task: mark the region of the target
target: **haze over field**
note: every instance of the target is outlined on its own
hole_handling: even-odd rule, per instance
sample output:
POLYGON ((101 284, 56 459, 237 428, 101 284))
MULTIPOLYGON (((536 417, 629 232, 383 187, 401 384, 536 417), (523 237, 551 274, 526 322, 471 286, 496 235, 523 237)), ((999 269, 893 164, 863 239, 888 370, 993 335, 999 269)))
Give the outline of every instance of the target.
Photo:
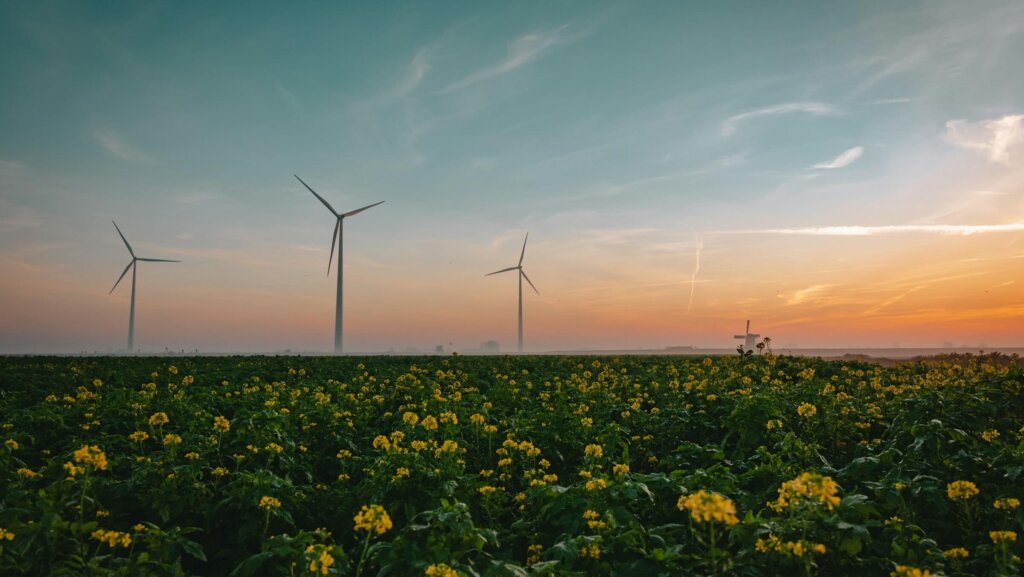
POLYGON ((541 295, 524 293, 526 350, 676 346, 732 347, 745 319, 780 346, 861 347, 1024 344, 1024 2, 935 2, 658 2, 385 3, 292 5, 6 2, 0 11, 0 352, 68 352, 124 348, 130 291, 107 293, 129 258, 110 221, 117 222, 139 254, 184 262, 139 268, 135 343, 138 348, 219 351, 329 350, 333 328, 334 279, 326 276, 333 219, 291 174, 297 173, 340 211, 388 201, 345 224, 345 350, 366 352, 447 344, 470 349, 492 338, 511 351, 517 338, 514 275, 483 276, 516 263, 524 233, 530 231, 527 268, 541 295))

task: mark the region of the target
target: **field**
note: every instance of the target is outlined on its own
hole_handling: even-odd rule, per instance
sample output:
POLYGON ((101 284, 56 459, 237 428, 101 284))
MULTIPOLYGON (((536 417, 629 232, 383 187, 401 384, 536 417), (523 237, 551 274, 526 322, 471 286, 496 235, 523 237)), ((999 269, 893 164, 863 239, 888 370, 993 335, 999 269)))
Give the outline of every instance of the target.
POLYGON ((1024 487, 1024 403, 1021 368, 1014 357, 968 357, 886 366, 765 355, 761 357, 538 357, 312 358, 278 357, 186 358, 6 358, 0 364, 0 575, 388 575, 392 576, 605 575, 900 575, 1019 575, 1024 487))

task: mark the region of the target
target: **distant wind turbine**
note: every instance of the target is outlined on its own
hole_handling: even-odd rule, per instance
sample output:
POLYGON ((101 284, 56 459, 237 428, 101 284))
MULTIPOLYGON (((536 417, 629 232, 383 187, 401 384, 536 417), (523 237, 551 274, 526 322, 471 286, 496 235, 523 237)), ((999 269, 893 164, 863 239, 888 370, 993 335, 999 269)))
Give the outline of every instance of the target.
POLYGON ((112 294, 118 285, 127 273, 129 269, 132 269, 132 283, 130 313, 128 337, 128 352, 134 351, 134 327, 135 305, 136 283, 136 264, 138 261, 149 262, 181 262, 176 260, 147 258, 137 257, 132 248, 121 231, 114 221, 112 221, 119 235, 122 239, 128 250, 132 258, 131 262, 127 265, 122 273, 108 294, 112 294))
POLYGON ((343 349, 342 344, 343 309, 343 273, 342 260, 343 234, 343 220, 385 202, 381 201, 355 210, 339 214, 330 204, 299 177, 294 175, 336 218, 336 226, 332 238, 332 243, 327 272, 328 277, 333 257, 335 242, 337 242, 338 250, 337 283, 334 343, 334 354, 341 354, 343 349))
POLYGON ((523 289, 522 280, 525 279, 539 296, 539 292, 530 280, 523 269, 522 265, 525 254, 525 250, 528 237, 527 232, 523 245, 520 258, 517 266, 506 268, 490 273, 484 276, 489 276, 515 270, 519 270, 518 293, 518 352, 523 352, 523 289))

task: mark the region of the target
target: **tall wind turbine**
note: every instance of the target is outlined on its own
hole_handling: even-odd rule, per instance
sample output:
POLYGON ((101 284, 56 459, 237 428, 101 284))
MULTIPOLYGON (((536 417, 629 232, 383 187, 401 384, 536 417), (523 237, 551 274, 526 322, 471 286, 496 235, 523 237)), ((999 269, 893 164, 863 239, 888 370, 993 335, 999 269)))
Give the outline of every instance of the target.
POLYGON ((528 237, 527 232, 523 245, 520 258, 517 266, 502 269, 485 275, 488 276, 511 271, 518 270, 519 274, 518 289, 518 352, 523 352, 523 289, 522 280, 525 279, 539 296, 539 292, 530 280, 523 269, 522 265, 525 254, 525 250, 528 237))
POLYGON ((756 346, 756 341, 760 334, 754 334, 750 333, 750 320, 746 320, 746 330, 744 335, 734 335, 734 339, 743 339, 744 343, 743 346, 745 350, 754 350, 756 346))
POLYGON ((108 294, 111 294, 127 273, 129 269, 132 269, 132 278, 131 299, 128 338, 127 351, 134 352, 134 327, 135 305, 136 283, 136 265, 138 261, 149 262, 181 262, 176 260, 160 259, 137 257, 132 248, 121 231, 114 221, 112 221, 119 235, 122 239, 128 250, 132 258, 131 262, 127 265, 122 273, 108 294))
POLYGON ((322 197, 300 178, 294 175, 336 218, 336 226, 332 238, 332 243, 327 272, 329 277, 331 263, 333 259, 334 247, 337 241, 338 249, 337 284, 336 301, 336 311, 334 341, 334 351, 336 355, 342 353, 343 300, 343 271, 342 260, 343 234, 343 220, 385 202, 381 201, 349 212, 339 213, 322 197))

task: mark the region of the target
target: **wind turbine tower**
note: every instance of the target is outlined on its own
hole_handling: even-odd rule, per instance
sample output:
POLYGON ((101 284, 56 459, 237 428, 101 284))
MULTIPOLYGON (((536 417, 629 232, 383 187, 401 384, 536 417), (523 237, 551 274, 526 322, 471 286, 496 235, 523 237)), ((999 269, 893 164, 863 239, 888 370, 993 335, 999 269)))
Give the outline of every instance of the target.
POLYGON ((518 288, 518 352, 523 353, 523 288, 522 281, 524 278, 539 296, 539 292, 527 276, 522 265, 525 254, 525 250, 528 237, 527 232, 523 245, 520 258, 517 266, 505 268, 485 275, 488 276, 515 270, 519 271, 518 288))
POLYGON ((734 339, 743 339, 744 342, 743 346, 745 350, 754 350, 756 347, 756 342, 760 335, 750 333, 750 320, 746 320, 746 330, 744 335, 734 335, 734 339))
POLYGON ((343 239, 343 222, 345 218, 353 216, 386 201, 381 201, 355 210, 339 214, 330 204, 299 177, 294 175, 336 218, 336 224, 332 239, 331 253, 329 259, 327 274, 329 276, 331 264, 333 260, 334 247, 336 241, 338 248, 337 283, 334 343, 334 353, 340 355, 343 351, 342 331, 343 323, 343 270, 342 261, 343 239))
POLYGON ((130 314, 127 348, 129 353, 134 352, 134 324, 135 308, 136 280, 137 262, 181 262, 176 260, 160 259, 137 257, 132 248, 119 228, 116 223, 112 221, 119 235, 122 239, 128 250, 132 258, 108 294, 111 294, 127 273, 129 269, 132 269, 132 280, 130 314))

